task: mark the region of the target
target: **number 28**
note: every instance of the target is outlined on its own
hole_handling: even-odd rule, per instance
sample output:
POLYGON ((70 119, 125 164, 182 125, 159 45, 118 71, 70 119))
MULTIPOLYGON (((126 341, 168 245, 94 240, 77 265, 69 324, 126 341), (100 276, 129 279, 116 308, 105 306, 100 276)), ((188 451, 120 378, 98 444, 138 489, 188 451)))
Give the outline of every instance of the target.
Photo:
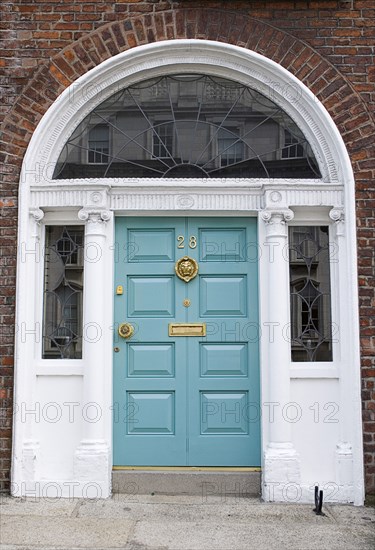
MULTIPOLYGON (((185 237, 181 235, 180 234, 177 238, 177 242, 178 242, 177 248, 181 249, 185 247, 185 237)), ((196 248, 197 244, 197 240, 196 236, 193 235, 189 237, 189 247, 192 249, 196 248)))

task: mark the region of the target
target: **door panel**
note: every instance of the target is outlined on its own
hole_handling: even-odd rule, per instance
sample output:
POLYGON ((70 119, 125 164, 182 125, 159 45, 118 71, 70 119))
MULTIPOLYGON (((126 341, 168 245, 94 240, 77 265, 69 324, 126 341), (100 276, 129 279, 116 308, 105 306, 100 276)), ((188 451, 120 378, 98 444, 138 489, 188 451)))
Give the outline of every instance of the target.
POLYGON ((174 261, 175 255, 175 233, 173 228, 169 229, 152 229, 154 230, 141 229, 137 230, 133 229, 129 229, 127 233, 128 237, 128 247, 132 252, 129 258, 129 263, 148 262, 153 262, 174 261))
POLYGON ((174 391, 166 392, 130 392, 127 392, 127 400, 128 410, 132 410, 136 413, 133 422, 127 422, 127 434, 148 434, 152 435, 157 434, 161 435, 166 434, 175 435, 174 418, 175 418, 174 391))
POLYGON ((116 240, 119 252, 116 264, 115 285, 125 285, 125 294, 115 297, 115 323, 130 322, 135 326, 134 335, 128 340, 116 341, 120 353, 115 353, 114 396, 114 461, 118 465, 260 466, 259 402, 258 311, 256 220, 251 218, 119 218, 116 222, 116 240), (206 337, 168 335, 168 323, 206 323, 206 337), (175 261, 186 255, 195 259, 199 266, 198 275, 188 283, 175 276, 175 261))
POLYGON ((200 343, 200 377, 206 377, 228 376, 231 377, 239 376, 246 377, 248 374, 248 357, 247 342, 234 344, 224 343, 212 343, 208 344, 200 343))
POLYGON ((174 377, 175 373, 175 355, 174 344, 165 344, 145 343, 139 344, 129 342, 127 348, 128 352, 127 359, 127 377, 174 377))
POLYGON ((247 285, 246 276, 233 277, 228 275, 224 276, 204 276, 200 275, 200 317, 207 317, 229 316, 233 317, 246 316, 247 308, 247 285))
POLYGON ((148 317, 173 317, 175 312, 175 302, 174 298, 175 294, 175 282, 174 277, 151 276, 147 277, 133 276, 129 276, 127 280, 128 298, 128 317, 148 317))

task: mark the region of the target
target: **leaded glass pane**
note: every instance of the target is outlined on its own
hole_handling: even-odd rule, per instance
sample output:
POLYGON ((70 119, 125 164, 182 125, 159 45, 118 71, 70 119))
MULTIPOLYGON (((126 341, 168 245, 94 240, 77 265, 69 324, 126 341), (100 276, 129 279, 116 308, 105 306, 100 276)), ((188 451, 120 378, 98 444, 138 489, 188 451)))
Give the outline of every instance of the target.
POLYGON ((273 178, 321 178, 313 152, 304 135, 292 119, 276 104, 258 92, 242 84, 225 79, 206 75, 188 74, 154 78, 130 86, 116 93, 97 107, 81 122, 65 145, 58 160, 54 175, 54 179, 66 179, 98 177, 165 177, 172 178, 191 177, 214 178, 252 177, 273 178))
POLYGON ((329 248, 328 227, 324 226, 320 227, 298 226, 289 228, 289 237, 290 249, 289 254, 290 272, 292 360, 293 361, 332 361, 332 340, 329 248))
POLYGON ((83 282, 83 247, 84 231, 82 227, 76 226, 46 226, 45 266, 44 273, 44 305, 43 328, 43 359, 82 359, 82 304, 83 282))

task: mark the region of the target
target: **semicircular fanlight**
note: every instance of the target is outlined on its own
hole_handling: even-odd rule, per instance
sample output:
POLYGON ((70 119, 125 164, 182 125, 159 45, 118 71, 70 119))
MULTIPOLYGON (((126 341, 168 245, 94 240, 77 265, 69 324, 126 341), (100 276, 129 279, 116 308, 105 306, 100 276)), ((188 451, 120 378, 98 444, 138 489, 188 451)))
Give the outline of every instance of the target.
POLYGON ((54 179, 111 177, 132 178, 136 177, 157 178, 317 178, 321 177, 315 157, 304 135, 291 118, 276 104, 258 92, 240 83, 207 75, 190 74, 167 76, 150 79, 128 87, 116 93, 97 107, 81 122, 63 148, 55 168, 54 179))

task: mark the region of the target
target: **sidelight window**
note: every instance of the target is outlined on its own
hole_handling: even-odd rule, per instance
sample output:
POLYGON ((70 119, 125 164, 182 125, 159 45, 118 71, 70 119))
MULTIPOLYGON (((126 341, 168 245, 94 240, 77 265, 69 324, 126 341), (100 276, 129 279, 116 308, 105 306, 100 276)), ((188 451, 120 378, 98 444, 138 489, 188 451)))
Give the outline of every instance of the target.
POLYGON ((83 280, 83 251, 84 231, 82 227, 76 226, 46 226, 45 264, 44 269, 44 300, 43 323, 43 359, 82 359, 82 314, 83 280))
POLYGON ((289 228, 289 237, 290 249, 289 253, 290 271, 290 299, 291 317, 292 361, 332 361, 332 336, 329 248, 328 226, 297 226, 289 228))

